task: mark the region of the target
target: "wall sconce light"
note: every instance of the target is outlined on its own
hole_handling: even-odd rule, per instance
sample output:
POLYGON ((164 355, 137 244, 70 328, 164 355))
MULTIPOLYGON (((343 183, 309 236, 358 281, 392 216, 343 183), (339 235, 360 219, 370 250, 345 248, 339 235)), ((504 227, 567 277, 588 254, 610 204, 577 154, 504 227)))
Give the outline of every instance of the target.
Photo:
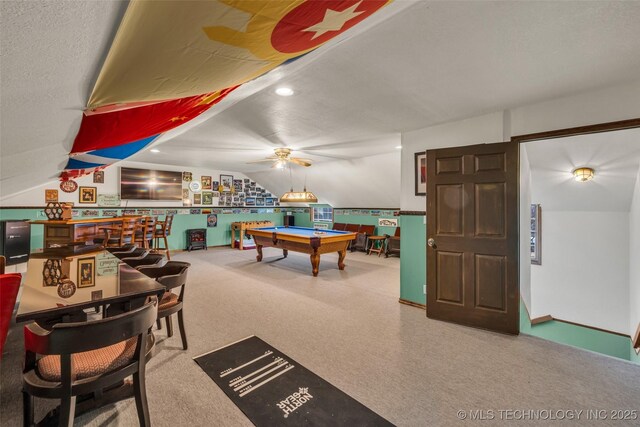
POLYGON ((595 174, 595 173, 594 169, 586 167, 582 167, 574 170, 573 173, 574 179, 578 182, 586 182, 592 180, 595 174))

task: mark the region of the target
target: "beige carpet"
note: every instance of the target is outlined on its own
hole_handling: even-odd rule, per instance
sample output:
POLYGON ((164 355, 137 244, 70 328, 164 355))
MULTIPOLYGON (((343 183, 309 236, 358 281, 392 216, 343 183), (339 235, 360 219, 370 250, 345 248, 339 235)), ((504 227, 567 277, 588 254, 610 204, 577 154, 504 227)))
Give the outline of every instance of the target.
MULTIPOLYGON (((627 362, 526 336, 511 337, 430 320, 426 318, 423 310, 399 304, 399 258, 386 259, 357 253, 347 255, 345 272, 337 270, 337 255, 323 255, 318 278, 312 278, 308 256, 291 252, 286 260, 281 260, 281 251, 267 248, 263 263, 255 263, 255 250, 241 252, 225 248, 176 254, 174 258, 191 262, 185 317, 190 348, 182 352, 179 335, 166 340, 165 329, 157 333, 159 353, 149 362, 147 386, 152 422, 154 426, 240 426, 251 425, 241 412, 193 361, 192 357, 250 335, 257 335, 395 424, 406 426, 459 425, 458 410, 493 410, 497 420, 500 416, 499 410, 640 409, 640 367, 627 362)), ((20 328, 12 328, 2 364, 0 425, 16 426, 22 423, 20 385, 22 337, 20 328)), ((131 399, 76 419, 76 425, 109 426, 137 426, 135 402, 131 399)), ((41 417, 54 403, 36 400, 37 417, 41 417)), ((579 425, 616 425, 611 421, 587 421, 584 412, 579 425)), ((505 421, 501 425, 527 425, 536 423, 505 421)))

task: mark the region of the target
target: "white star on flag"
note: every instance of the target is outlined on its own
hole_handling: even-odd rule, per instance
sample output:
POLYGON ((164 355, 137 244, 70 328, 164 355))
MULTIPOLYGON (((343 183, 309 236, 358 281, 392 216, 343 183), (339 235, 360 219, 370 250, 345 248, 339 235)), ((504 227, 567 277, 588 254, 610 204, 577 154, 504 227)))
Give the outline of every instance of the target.
POLYGON ((363 13, 364 12, 355 12, 363 0, 342 11, 337 11, 329 9, 326 10, 325 15, 322 21, 314 25, 303 30, 304 31, 315 32, 312 38, 312 40, 328 32, 341 30, 346 23, 352 19, 363 13))

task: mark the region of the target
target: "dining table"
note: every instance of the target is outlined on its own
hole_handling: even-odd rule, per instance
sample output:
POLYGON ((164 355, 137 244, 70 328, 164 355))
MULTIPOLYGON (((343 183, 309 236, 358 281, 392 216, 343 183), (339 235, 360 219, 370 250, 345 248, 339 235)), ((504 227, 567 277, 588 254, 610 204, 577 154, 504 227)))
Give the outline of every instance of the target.
POLYGON ((148 297, 161 296, 166 289, 160 283, 123 263, 115 256, 100 246, 81 245, 83 246, 67 246, 60 248, 48 248, 41 252, 31 254, 23 284, 16 319, 16 323, 34 321, 45 327, 61 322, 80 321, 86 320, 87 311, 107 310, 107 315, 130 310, 142 306, 148 297))
MULTIPOLYGON (((56 323, 86 321, 91 316, 106 317, 138 308, 145 304, 149 297, 160 297, 165 291, 165 287, 155 280, 130 267, 101 246, 87 245, 70 245, 57 248, 48 248, 43 251, 31 254, 23 281, 16 318, 16 322, 36 322, 45 329, 51 329, 56 323)), ((78 397, 75 410, 76 416, 133 396, 133 387, 129 379, 100 392, 78 397)), ((56 425, 59 415, 59 406, 48 413, 38 425, 56 425)), ((155 346, 148 348, 147 359, 152 357, 155 346)))

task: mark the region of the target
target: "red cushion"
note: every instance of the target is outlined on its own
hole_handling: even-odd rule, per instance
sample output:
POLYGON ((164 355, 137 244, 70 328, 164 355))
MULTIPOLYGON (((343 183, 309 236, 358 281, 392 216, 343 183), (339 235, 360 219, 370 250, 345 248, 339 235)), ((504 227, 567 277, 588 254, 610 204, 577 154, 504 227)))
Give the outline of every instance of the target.
POLYGON ((17 273, 12 273, 10 274, 4 274, 0 275, 0 358, 2 352, 12 317, 13 311, 15 304, 21 281, 21 274, 17 273))

